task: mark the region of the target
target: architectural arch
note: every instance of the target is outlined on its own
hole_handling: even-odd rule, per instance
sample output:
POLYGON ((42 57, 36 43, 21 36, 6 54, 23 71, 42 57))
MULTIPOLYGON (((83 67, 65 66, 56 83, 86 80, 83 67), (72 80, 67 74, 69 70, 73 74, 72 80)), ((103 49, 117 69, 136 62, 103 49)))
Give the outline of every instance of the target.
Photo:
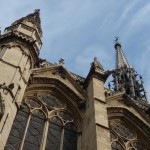
POLYGON ((72 148, 73 145, 74 149, 75 150, 77 149, 77 136, 79 132, 79 127, 77 123, 77 119, 73 113, 66 108, 53 106, 50 108, 48 108, 48 105, 42 101, 43 100, 39 98, 35 94, 32 96, 26 96, 23 101, 18 111, 15 119, 8 139, 5 148, 5 150, 12 149, 16 150, 29 149, 38 150, 41 148, 46 148, 47 150, 52 149, 63 149, 63 147, 68 147, 72 148))
POLYGON ((148 133, 150 132, 150 128, 139 118, 127 109, 122 107, 109 107, 107 108, 108 112, 108 116, 110 129, 111 137, 111 142, 112 150, 121 150, 119 149, 126 150, 137 150, 135 149, 144 150, 148 150, 150 145, 149 146, 150 138, 144 133, 148 133), (121 147, 123 148, 118 148, 121 147))
POLYGON ((83 99, 68 86, 66 86, 68 85, 64 83, 58 79, 54 78, 42 77, 34 77, 30 80, 31 84, 39 84, 43 85, 43 84, 55 87, 61 91, 61 92, 66 93, 67 93, 68 96, 73 98, 74 100, 75 98, 75 103, 77 103, 79 105, 85 102, 85 100, 83 99))
POLYGON ((80 108, 81 110, 83 106, 84 108, 85 102, 85 100, 83 99, 75 92, 68 86, 64 83, 58 79, 53 78, 41 77, 34 77, 30 80, 30 84, 31 84, 26 91, 25 96, 29 95, 33 93, 37 96, 38 94, 36 93, 42 93, 42 92, 46 94, 50 94, 50 95, 62 100, 67 104, 70 109, 71 107, 71 111, 75 112, 73 113, 78 113, 77 115, 80 120, 81 123, 82 119, 82 116, 80 112, 80 108))

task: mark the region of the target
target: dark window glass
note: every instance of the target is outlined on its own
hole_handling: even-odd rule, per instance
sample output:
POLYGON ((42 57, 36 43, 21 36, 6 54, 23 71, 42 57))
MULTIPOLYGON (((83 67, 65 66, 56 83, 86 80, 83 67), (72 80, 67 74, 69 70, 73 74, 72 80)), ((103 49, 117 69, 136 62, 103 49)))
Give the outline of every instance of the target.
MULTIPOLYGON (((54 115, 55 116, 50 119, 47 133, 44 133, 45 137, 43 135, 44 128, 45 124, 45 120, 46 120, 44 111, 42 109, 42 105, 41 103, 31 99, 27 99, 25 103, 21 105, 21 107, 16 116, 5 147, 5 150, 20 150, 21 147, 22 149, 23 150, 39 150, 41 145, 42 138, 48 138, 46 139, 46 145, 43 145, 45 149, 46 150, 77 150, 77 129, 74 123, 74 117, 70 115, 66 110, 66 112, 60 111, 55 111, 54 115)), ((52 108, 53 107, 60 106, 58 101, 54 101, 54 104, 52 101, 54 100, 50 99, 51 100, 46 103, 53 104, 52 108)), ((47 97, 47 100, 49 100, 49 97, 47 97)))
POLYGON ((133 147, 137 150, 144 150, 142 146, 138 143, 133 143, 133 147))
MULTIPOLYGON (((23 150, 39 150, 42 136, 44 126, 44 122, 45 122, 44 118, 40 118, 36 116, 32 115, 28 128, 25 139, 23 150)), ((40 113, 39 111, 38 114, 40 113)))
POLYGON ((120 135, 125 138, 129 139, 133 139, 134 137, 134 135, 128 128, 121 124, 117 124, 113 126, 112 129, 118 133, 120 135))
MULTIPOLYGON (((47 134, 46 150, 61 150, 59 149, 68 150, 77 150, 77 134, 76 130, 77 131, 76 127, 73 123, 69 123, 64 126, 62 124, 61 120, 59 118, 55 117, 54 117, 52 118, 51 119, 49 125, 48 136, 47 134)), ((69 115, 64 115, 66 119, 70 118, 69 115)))
POLYGON ((77 150, 77 133, 75 132, 70 131, 72 130, 64 129, 64 133, 63 146, 63 150, 77 150))
POLYGON ((46 146, 46 150, 59 150, 60 148, 60 143, 61 137, 62 127, 59 126, 52 123, 50 123, 49 126, 47 138, 46 146))
POLYGON ((59 113, 59 117, 63 119, 64 121, 68 122, 69 121, 73 121, 73 117, 67 113, 65 112, 59 112, 58 115, 59 113))
POLYGON ((124 150, 121 145, 117 142, 113 142, 112 145, 112 150, 124 150))
POLYGON ((14 121, 14 123, 10 132, 10 134, 5 147, 5 150, 19 150, 19 149, 21 142, 24 132, 28 117, 29 114, 25 112, 20 110, 20 112, 19 110, 14 121))
POLYGON ((65 129, 67 129, 71 131, 76 133, 77 129, 77 127, 72 123, 68 123, 65 125, 65 129))
POLYGON ((51 107, 55 107, 59 108, 63 106, 63 104, 55 98, 48 94, 46 95, 39 95, 38 98, 48 106, 51 107))
POLYGON ((32 108, 40 108, 41 106, 41 104, 35 100, 31 99, 26 99, 26 103, 32 108))
POLYGON ((55 117, 55 119, 53 119, 53 121, 49 123, 49 127, 48 132, 46 146, 46 150, 60 150, 60 143, 61 139, 62 127, 59 125, 61 124, 60 120, 55 117))

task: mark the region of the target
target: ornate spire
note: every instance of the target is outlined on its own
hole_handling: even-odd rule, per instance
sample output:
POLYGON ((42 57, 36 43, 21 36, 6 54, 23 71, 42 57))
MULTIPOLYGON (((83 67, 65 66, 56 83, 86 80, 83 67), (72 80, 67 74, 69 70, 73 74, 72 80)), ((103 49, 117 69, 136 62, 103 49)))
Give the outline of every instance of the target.
POLYGON ((116 69, 123 68, 121 67, 125 67, 129 68, 128 62, 127 61, 123 52, 122 53, 121 44, 117 42, 116 41, 114 48, 115 46, 116 52, 116 69))
MULTIPOLYGON (((117 91, 125 91, 126 94, 131 97, 135 100, 142 101, 142 102, 146 101, 147 103, 147 95, 144 86, 143 82, 142 77, 138 75, 134 68, 130 67, 121 49, 121 45, 118 41, 118 38, 116 38, 115 42, 115 46, 114 46, 116 50, 116 68, 113 72, 113 76, 114 80, 111 82, 114 82, 114 90, 117 91)), ((110 83, 109 86, 110 87, 111 87, 110 83)))
POLYGON ((42 39, 41 41, 42 33, 40 17, 39 9, 38 9, 33 12, 35 13, 32 13, 16 21, 10 26, 6 28, 5 29, 3 34, 1 35, 0 36, 0 41, 3 42, 7 41, 7 39, 14 42, 18 44, 18 43, 25 46, 30 54, 31 54, 34 61, 36 63, 38 60, 39 53, 42 45, 42 39))
POLYGON ((20 18, 22 19, 17 20, 13 23, 11 24, 14 25, 21 23, 25 23, 26 21, 31 22, 34 26, 35 27, 36 27, 41 37, 42 35, 41 23, 40 16, 40 9, 35 9, 34 13, 29 14, 25 17, 20 18))

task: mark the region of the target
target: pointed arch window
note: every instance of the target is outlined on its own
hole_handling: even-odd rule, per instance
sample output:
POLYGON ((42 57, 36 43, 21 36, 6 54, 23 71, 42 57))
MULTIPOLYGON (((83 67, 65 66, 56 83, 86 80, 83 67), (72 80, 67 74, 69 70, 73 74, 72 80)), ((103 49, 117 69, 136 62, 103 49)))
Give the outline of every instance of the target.
POLYGON ((29 113, 26 109, 26 111, 19 110, 14 121, 14 123, 12 127, 11 131, 9 135, 9 137, 7 141, 7 143, 5 147, 5 150, 17 150, 19 149, 22 142, 22 135, 24 134, 24 130, 25 130, 28 119, 29 113))
POLYGON ((49 121, 49 125, 47 138, 46 145, 46 150, 52 150, 50 149, 57 150, 77 150, 77 131, 76 127, 73 123, 72 121, 73 121, 68 114, 60 112, 64 115, 60 118, 59 113, 60 113, 59 111, 57 117, 52 117, 49 121), (72 120, 69 120, 70 119, 72 120))
POLYGON ((45 120, 45 116, 43 112, 39 109, 40 107, 39 103, 38 103, 33 100, 31 100, 21 106, 21 108, 18 112, 15 119, 8 139, 5 148, 5 150, 29 150, 27 149, 37 150, 39 149, 40 143, 42 136, 44 125, 45 120))
POLYGON ((27 149, 37 150, 39 149, 42 137, 44 127, 45 119, 45 118, 42 112, 38 110, 34 110, 36 111, 32 113, 34 114, 28 117, 30 117, 29 119, 29 123, 28 125, 26 134, 24 138, 23 150, 29 150, 27 149))
POLYGON ((121 123, 115 123, 117 124, 112 124, 111 127, 110 138, 111 136, 111 146, 112 150, 148 150, 148 148, 137 139, 137 135, 136 134, 133 130, 131 131, 128 127, 121 123))
MULTIPOLYGON (((76 126, 74 122, 74 118, 68 111, 61 108, 56 110, 54 106, 52 106, 49 112, 51 114, 50 116, 46 115, 46 110, 48 110, 39 100, 30 98, 32 99, 26 99, 26 100, 21 106, 20 110, 18 111, 16 116, 5 147, 5 150, 38 150, 42 149, 49 150, 77 150, 77 130, 76 126)), ((58 105, 55 100, 55 104, 58 105)), ((48 104, 53 104, 53 103, 48 102, 50 103, 48 104)))

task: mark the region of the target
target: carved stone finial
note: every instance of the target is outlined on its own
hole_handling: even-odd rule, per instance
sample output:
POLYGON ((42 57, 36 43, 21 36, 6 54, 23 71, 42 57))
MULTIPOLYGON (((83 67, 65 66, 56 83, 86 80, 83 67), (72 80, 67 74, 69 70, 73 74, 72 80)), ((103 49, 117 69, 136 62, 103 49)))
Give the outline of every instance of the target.
POLYGON ((59 65, 64 65, 64 59, 60 58, 59 63, 59 65))
POLYGON ((94 62, 92 63, 95 67, 96 68, 102 69, 103 71, 103 67, 98 60, 97 57, 94 57, 94 62))
POLYGON ((99 61, 98 61, 97 57, 94 57, 93 61, 94 60, 93 62, 95 66, 98 66, 99 65, 99 61))
POLYGON ((17 20, 13 23, 12 22, 12 26, 18 24, 22 23, 23 22, 25 21, 23 20, 30 22, 35 26, 33 27, 36 27, 40 35, 41 38, 42 36, 41 22, 40 17, 40 9, 35 9, 33 13, 28 14, 28 15, 17 20))

